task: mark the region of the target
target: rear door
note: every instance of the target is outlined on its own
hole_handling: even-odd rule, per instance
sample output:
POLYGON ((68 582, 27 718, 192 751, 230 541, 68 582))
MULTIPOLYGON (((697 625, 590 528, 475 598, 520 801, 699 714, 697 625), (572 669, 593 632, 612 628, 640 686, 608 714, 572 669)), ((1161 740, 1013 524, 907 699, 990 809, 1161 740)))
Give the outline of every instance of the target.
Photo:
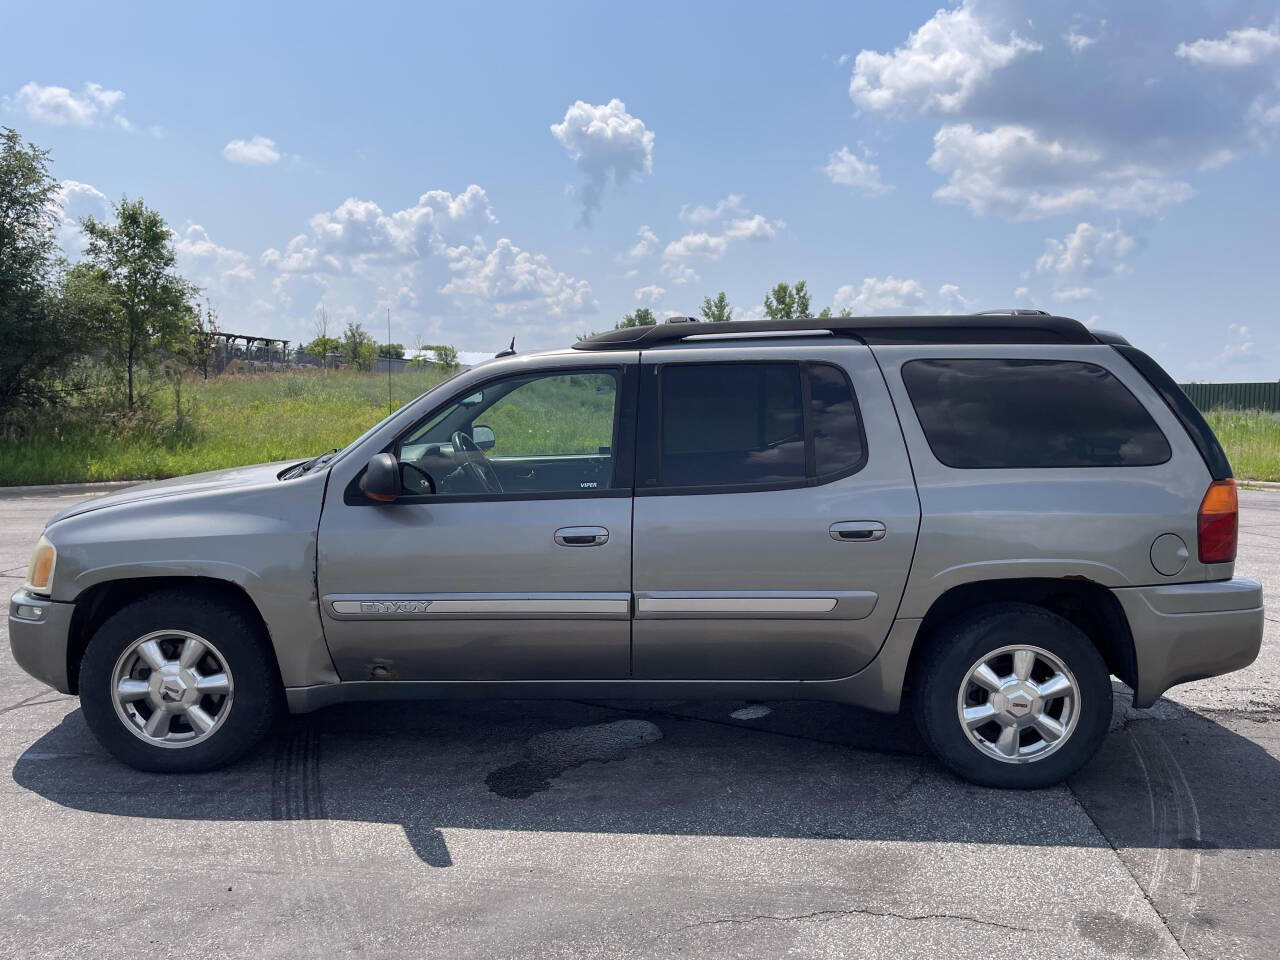
POLYGON ((825 345, 676 347, 643 352, 633 536, 633 677, 673 679, 811 679, 843 677, 860 670, 876 655, 892 623, 910 567, 919 521, 919 504, 900 428, 881 374, 866 346, 825 345))

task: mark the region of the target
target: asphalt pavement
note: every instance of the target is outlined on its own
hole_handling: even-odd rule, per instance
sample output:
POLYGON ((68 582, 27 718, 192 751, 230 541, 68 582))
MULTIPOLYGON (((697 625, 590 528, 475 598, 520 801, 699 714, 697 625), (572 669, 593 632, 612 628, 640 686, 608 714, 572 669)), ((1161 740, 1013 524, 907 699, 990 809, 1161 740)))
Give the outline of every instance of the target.
MULTIPOLYGON (((8 654, 7 627, 0 634, 0 957, 188 955, 202 957, 611 957, 1190 957, 1275 958, 1280 940, 1280 670, 1280 493, 1244 491, 1238 571, 1271 587, 1265 640, 1260 660, 1243 672, 1179 687, 1149 710, 1133 710, 1118 684, 1115 723, 1099 756, 1067 785, 1027 794, 989 790, 961 783, 928 756, 909 721, 838 705, 782 702, 476 702, 347 705, 288 720, 250 758, 223 772, 185 778, 140 774, 111 759, 88 733, 76 699, 56 694, 20 672, 8 654)), ((46 517, 85 495, 0 495, 0 591, 16 589, 46 517)))

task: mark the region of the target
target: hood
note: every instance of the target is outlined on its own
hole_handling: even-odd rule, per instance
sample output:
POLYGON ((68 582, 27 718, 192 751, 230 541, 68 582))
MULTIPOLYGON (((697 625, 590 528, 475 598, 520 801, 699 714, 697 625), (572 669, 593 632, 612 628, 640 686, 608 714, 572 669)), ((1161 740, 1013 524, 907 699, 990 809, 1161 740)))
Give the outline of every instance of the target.
POLYGON ((141 483, 98 498, 90 499, 59 512, 48 521, 48 526, 66 518, 123 504, 214 490, 259 485, 276 479, 286 466, 301 461, 293 460, 213 471, 157 481, 141 483))

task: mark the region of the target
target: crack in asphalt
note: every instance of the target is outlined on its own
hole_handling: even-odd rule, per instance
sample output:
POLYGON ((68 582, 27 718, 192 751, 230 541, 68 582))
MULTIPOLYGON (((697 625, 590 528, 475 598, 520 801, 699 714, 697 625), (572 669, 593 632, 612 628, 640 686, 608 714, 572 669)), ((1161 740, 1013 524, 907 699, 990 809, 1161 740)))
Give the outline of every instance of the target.
POLYGON ((734 917, 716 918, 685 925, 653 939, 657 940, 690 930, 705 927, 721 925, 745 925, 760 922, 829 922, 837 919, 858 916, 903 920, 909 922, 951 920, 1014 932, 1036 932, 1034 928, 1012 925, 962 914, 936 913, 909 914, 892 911, 879 911, 867 908, 824 909, 801 915, 757 915, 746 917, 734 917))
POLYGON ((44 705, 75 699, 74 697, 62 695, 43 700, 38 700, 35 698, 45 695, 48 691, 41 691, 27 697, 20 701, 0 709, 0 715, 22 708, 44 705))

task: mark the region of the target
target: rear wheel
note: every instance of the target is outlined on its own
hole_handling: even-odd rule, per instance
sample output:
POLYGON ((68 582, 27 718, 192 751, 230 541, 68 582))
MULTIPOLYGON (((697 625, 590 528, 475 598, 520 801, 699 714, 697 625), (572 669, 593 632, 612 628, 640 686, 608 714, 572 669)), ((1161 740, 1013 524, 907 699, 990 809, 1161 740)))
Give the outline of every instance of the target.
POLYGON ((194 772, 214 769, 238 758, 265 736, 280 710, 280 695, 274 662, 262 628, 236 607, 208 598, 171 591, 136 600, 106 620, 90 641, 80 665, 79 688, 82 707, 91 731, 114 756, 139 769, 156 772, 194 772))
POLYGON ((1113 702, 1109 673, 1100 653, 1085 634, 1069 621, 1041 608, 1021 603, 989 606, 944 628, 933 638, 928 658, 922 666, 915 704, 917 722, 926 741, 941 760, 963 778, 982 785, 1010 788, 1035 788, 1057 783, 1078 770, 1096 751, 1109 726, 1113 702))

